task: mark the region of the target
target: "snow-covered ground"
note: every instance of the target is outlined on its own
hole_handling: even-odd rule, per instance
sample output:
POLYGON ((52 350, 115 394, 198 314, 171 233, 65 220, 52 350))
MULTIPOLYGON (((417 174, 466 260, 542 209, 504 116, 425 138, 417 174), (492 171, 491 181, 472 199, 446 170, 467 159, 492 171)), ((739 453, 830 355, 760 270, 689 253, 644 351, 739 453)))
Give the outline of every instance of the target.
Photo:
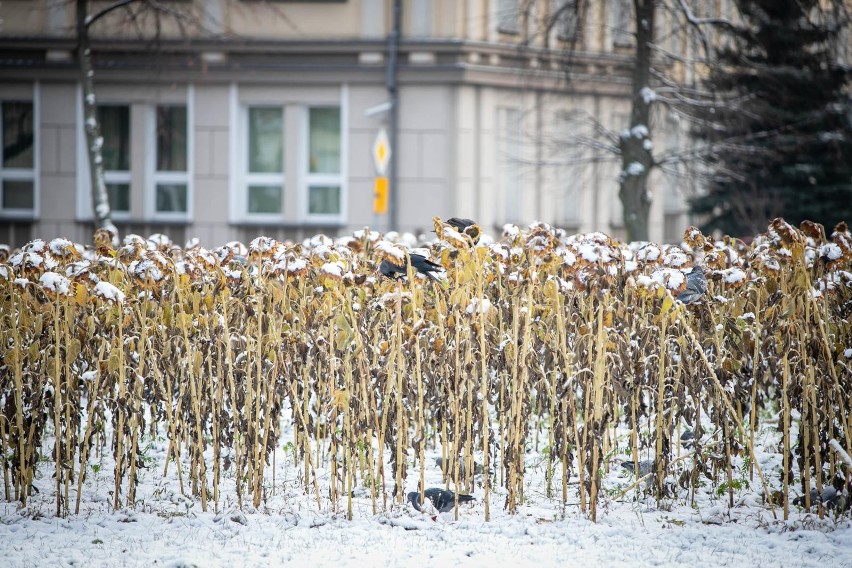
MULTIPOLYGON (((134 510, 113 511, 111 465, 108 450, 87 476, 79 515, 55 518, 53 464, 46 460, 38 467, 37 493, 23 509, 17 503, 0 503, 0 566, 456 566, 691 566, 775 566, 852 567, 852 523, 847 517, 819 516, 794 507, 787 522, 776 509, 777 520, 762 502, 757 477, 748 490, 737 491, 735 508, 727 508, 727 498, 708 486, 698 493, 694 508, 685 494, 660 504, 631 492, 620 498, 621 490, 631 485, 634 479, 620 465, 626 449, 612 455, 596 524, 579 511, 576 483, 569 486, 568 506, 562 511, 560 480, 554 480, 554 498, 545 495, 544 464, 541 453, 529 452, 524 502, 518 515, 509 515, 503 508, 506 493, 498 487, 491 495, 491 521, 485 522, 481 486, 474 491, 477 501, 460 507, 458 521, 452 513, 442 513, 435 519, 415 511, 410 505, 394 506, 390 494, 388 511, 374 514, 366 488, 354 491, 353 520, 345 520, 345 499, 336 513, 325 499, 319 508, 314 495, 305 495, 291 454, 277 450, 275 486, 270 481, 261 508, 236 508, 233 478, 222 479, 219 511, 201 512, 200 502, 180 495, 173 463, 165 479, 162 474, 167 442, 161 439, 150 444, 137 493, 138 503, 134 510)), ((758 461, 769 473, 781 457, 771 452, 771 433, 766 432, 758 461)), ((442 486, 440 469, 433 463, 439 449, 426 456, 426 486, 442 486)), ((416 490, 419 480, 419 463, 410 469, 406 490, 416 490)))

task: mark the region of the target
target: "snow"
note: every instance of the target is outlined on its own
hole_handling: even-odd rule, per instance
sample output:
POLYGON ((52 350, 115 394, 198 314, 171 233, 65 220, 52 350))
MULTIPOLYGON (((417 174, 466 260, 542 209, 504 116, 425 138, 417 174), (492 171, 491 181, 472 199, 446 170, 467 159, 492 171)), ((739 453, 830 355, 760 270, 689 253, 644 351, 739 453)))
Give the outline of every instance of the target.
POLYGON ((643 124, 638 124, 640 125, 632 126, 631 133, 633 137, 641 139, 642 138, 647 138, 649 135, 649 131, 647 126, 643 124))
POLYGON ((590 244, 586 243, 582 243, 578 248, 578 252, 583 259, 591 263, 594 263, 598 261, 600 257, 596 251, 595 247, 590 244))
POLYGON ((365 239, 373 242, 380 239, 381 235, 378 231, 363 229, 365 230, 356 230, 353 234, 354 238, 361 240, 365 239))
MULTIPOLYGON (((683 287, 687 276, 681 269, 661 268, 654 271, 650 276, 651 281, 670 290, 678 290, 683 287)), ((641 284, 646 285, 643 279, 636 280, 641 284)))
POLYGON ((67 295, 70 290, 70 281, 65 277, 55 272, 45 272, 40 276, 39 281, 42 287, 55 293, 63 295, 67 295))
POLYGON ((43 261, 43 257, 35 252, 23 251, 12 256, 9 260, 9 264, 13 267, 17 267, 23 265, 34 267, 37 267, 41 265, 43 261))
POLYGON ((299 258, 291 259, 287 263, 287 271, 293 273, 299 272, 307 268, 307 262, 304 258, 300 257, 299 258))
POLYGON ((381 252, 397 261, 399 265, 404 264, 405 258, 405 254, 403 250, 387 240, 380 240, 375 245, 375 249, 381 252))
POLYGON ((520 228, 516 225, 510 223, 508 224, 504 224, 502 230, 505 236, 512 240, 520 235, 520 228))
POLYGON ((146 258, 140 261, 134 261, 128 266, 128 271, 134 274, 139 278, 145 280, 149 279, 155 282, 162 280, 164 276, 158 265, 151 260, 146 258))
MULTIPOLYGON (((140 471, 137 508, 112 510, 112 456, 106 451, 98 470, 89 469, 84 485, 80 513, 56 518, 52 464, 41 463, 35 483, 39 490, 23 508, 17 502, 0 502, 0 552, 5 566, 297 566, 346 568, 360 566, 522 567, 597 566, 632 568, 639 566, 742 567, 746 568, 792 566, 821 568, 852 565, 852 521, 827 516, 824 520, 791 506, 789 521, 777 520, 752 491, 736 491, 733 509, 712 490, 698 491, 695 508, 683 496, 660 503, 631 493, 618 497, 635 479, 617 464, 628 455, 616 455, 603 477, 604 491, 595 524, 578 507, 576 480, 570 485, 567 505, 563 506, 557 479, 552 498, 545 493, 543 456, 532 447, 527 457, 525 500, 515 516, 504 510, 505 488, 493 487, 490 494, 490 520, 486 523, 482 487, 474 486, 475 503, 459 506, 458 521, 452 512, 438 514, 435 519, 415 511, 409 504, 398 505, 388 493, 388 508, 373 511, 369 490, 358 485, 352 499, 352 520, 345 519, 346 499, 335 512, 326 498, 318 506, 314 494, 305 494, 296 478, 301 465, 279 447, 275 461, 276 485, 267 482, 261 507, 237 507, 232 473, 224 472, 218 511, 211 503, 205 513, 197 500, 179 494, 174 466, 165 479, 162 474, 169 441, 164 437, 151 441, 146 453, 152 465, 140 471)), ((424 458, 426 487, 442 487, 440 468, 433 464, 442 450, 429 447, 424 458)), ((418 489, 420 463, 413 464, 404 490, 418 489)), ((769 448, 777 443, 777 433, 766 431, 757 438, 766 441, 758 448, 769 448)), ((762 450, 757 455, 765 468, 779 456, 762 450)), ((293 436, 288 415, 282 421, 285 442, 293 436)), ((95 370, 82 373, 81 380, 93 381, 97 376, 95 370)))
POLYGON ((69 254, 69 251, 74 250, 74 246, 72 242, 66 239, 62 238, 57 238, 52 240, 49 244, 49 249, 52 254, 59 256, 65 256, 69 254))
POLYGON ((467 314, 482 313, 488 313, 492 310, 493 306, 488 298, 484 298, 482 299, 474 297, 472 298, 470 303, 465 310, 467 314))
POLYGON ((842 250, 837 244, 833 243, 827 243, 820 246, 819 251, 820 257, 826 257, 829 261, 833 261, 837 260, 842 257, 842 250))
POLYGON ((559 252, 559 253, 563 260, 562 262, 563 266, 567 266, 569 267, 575 265, 577 261, 576 255, 570 250, 564 249, 559 252))
POLYGON ((645 86, 640 89, 640 95, 647 106, 656 100, 656 93, 649 87, 645 86))
POLYGON ((830 439, 829 443, 833 449, 837 452, 848 467, 852 468, 852 458, 843 448, 839 442, 835 439, 830 439))
POLYGON ((690 260, 686 252, 678 247, 674 246, 668 248, 665 253, 664 260, 664 264, 671 267, 681 268, 688 264, 690 260))
POLYGON ((325 274, 338 278, 342 278, 345 267, 341 262, 337 261, 335 262, 326 263, 321 267, 321 271, 325 274))
POLYGON ((730 284, 737 284, 742 282, 746 279, 746 275, 744 271, 737 267, 733 267, 721 271, 725 283, 730 284))
POLYGON ((627 176, 639 176, 643 174, 646 168, 640 163, 635 161, 630 163, 625 171, 627 176))
POLYGON ((116 301, 120 303, 124 302, 125 297, 124 293, 115 286, 108 282, 104 281, 100 281, 95 286, 95 294, 109 301, 116 301))
POLYGON ((494 243, 489 246, 489 249, 492 255, 498 256, 505 261, 509 261, 509 250, 504 244, 500 243, 494 243))

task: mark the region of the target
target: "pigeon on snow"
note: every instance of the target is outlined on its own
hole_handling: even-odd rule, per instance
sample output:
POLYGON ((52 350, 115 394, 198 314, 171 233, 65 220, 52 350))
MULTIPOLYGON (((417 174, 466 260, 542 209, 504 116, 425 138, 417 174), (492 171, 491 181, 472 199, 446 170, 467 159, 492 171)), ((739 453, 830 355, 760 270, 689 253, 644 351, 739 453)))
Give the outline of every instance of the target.
MULTIPOLYGON (((841 500, 844 495, 834 487, 829 485, 823 488, 821 499, 818 491, 814 487, 810 491, 810 502, 812 507, 816 505, 818 500, 822 502, 827 507, 832 508, 841 504, 841 500)), ((793 499, 793 504, 799 506, 805 507, 805 496, 800 496, 793 499)))
MULTIPOLYGON (((423 502, 424 506, 430 503, 435 510, 439 512, 447 512, 452 511, 455 505, 456 494, 451 491, 438 488, 429 488, 425 490, 423 502)), ((417 511, 424 512, 421 506, 421 495, 419 491, 415 491, 407 493, 407 499, 417 511)), ((458 503, 474 501, 474 497, 470 495, 458 494, 458 503)))

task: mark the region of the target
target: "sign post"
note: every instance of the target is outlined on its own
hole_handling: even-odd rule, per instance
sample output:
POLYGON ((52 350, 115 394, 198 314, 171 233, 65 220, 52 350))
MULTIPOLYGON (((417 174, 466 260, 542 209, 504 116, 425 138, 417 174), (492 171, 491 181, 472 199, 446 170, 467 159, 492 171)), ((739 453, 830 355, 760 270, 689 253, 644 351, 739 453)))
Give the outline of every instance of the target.
POLYGON ((388 207, 389 190, 393 189, 389 187, 389 181, 386 175, 387 168, 392 150, 391 149, 387 134, 384 128, 380 128, 378 132, 373 145, 372 152, 374 163, 377 174, 374 184, 374 205, 373 203, 374 214, 386 214, 388 207))

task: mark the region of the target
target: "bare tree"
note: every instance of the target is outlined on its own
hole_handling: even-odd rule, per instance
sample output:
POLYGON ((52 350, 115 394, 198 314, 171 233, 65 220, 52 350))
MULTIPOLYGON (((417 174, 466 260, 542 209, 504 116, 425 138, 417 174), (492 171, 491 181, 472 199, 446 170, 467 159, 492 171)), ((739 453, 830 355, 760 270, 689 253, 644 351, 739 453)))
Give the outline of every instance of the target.
POLYGON ((112 221, 112 215, 105 181, 102 150, 103 142, 97 115, 97 106, 94 85, 94 72, 89 37, 89 29, 98 20, 109 13, 136 0, 122 0, 114 2, 89 16, 88 0, 76 0, 76 18, 77 52, 80 74, 83 91, 83 117, 91 184, 91 191, 95 229, 103 228, 111 232, 116 245, 119 232, 112 221))
MULTIPOLYGON (((118 231, 112 220, 112 212, 105 180, 103 160, 103 139, 98 118, 95 85, 95 75, 90 38, 90 33, 94 25, 110 14, 120 11, 126 16, 121 20, 120 29, 133 30, 142 38, 146 32, 149 17, 153 19, 154 41, 158 42, 161 29, 161 19, 167 18, 175 23, 182 35, 187 36, 194 30, 209 36, 219 33, 208 26, 211 22, 193 12, 191 5, 184 8, 178 8, 172 3, 155 0, 116 0, 101 7, 99 2, 94 11, 90 11, 91 3, 87 0, 75 0, 77 52, 80 76, 83 90, 83 116, 91 184, 91 191, 95 229, 103 228, 109 230, 117 243, 118 231)), ((276 9, 277 14, 290 24, 281 11, 276 9)), ((216 22, 217 27, 222 23, 216 22)))
MULTIPOLYGON (((705 159, 713 148, 694 144, 684 136, 674 149, 652 139, 660 120, 667 116, 674 123, 694 122, 701 115, 696 110, 717 104, 712 93, 702 91, 693 75, 687 82, 685 70, 699 68, 709 62, 713 52, 712 29, 735 25, 729 18, 715 16, 695 16, 686 0, 632 0, 630 15, 623 13, 619 21, 606 23, 612 35, 632 37, 630 52, 629 99, 630 109, 627 124, 607 126, 600 117, 583 110, 574 110, 566 116, 571 134, 553 142, 563 156, 551 163, 563 165, 607 163, 620 165, 619 192, 627 240, 640 241, 649 239, 649 214, 654 197, 648 186, 650 175, 655 168, 669 175, 683 176, 700 172, 705 159), (678 47, 665 49, 665 45, 671 43, 691 47, 687 50, 678 47), (670 25, 662 32, 661 21, 670 25)), ((566 16, 571 20, 570 33, 560 35, 564 48, 559 55, 565 75, 566 85, 570 85, 576 72, 575 65, 581 58, 577 51, 588 15, 597 5, 594 0, 562 0, 540 20, 540 30, 526 43, 540 39, 545 48, 551 47, 547 39, 554 27, 564 26, 566 16)), ((611 9, 616 3, 607 1, 606 6, 611 9)), ((625 54, 626 42, 619 49, 625 54)), ((681 127, 684 134, 689 130, 681 127)))
POLYGON ((630 122, 627 130, 621 134, 618 145, 622 167, 619 179, 619 196, 623 206, 625 227, 628 241, 648 241, 648 221, 652 197, 647 187, 649 171, 655 166, 650 141, 650 106, 654 99, 653 91, 650 86, 652 58, 652 45, 654 38, 656 7, 656 0, 634 0, 635 29, 636 39, 632 81, 630 86, 631 106, 630 122))

